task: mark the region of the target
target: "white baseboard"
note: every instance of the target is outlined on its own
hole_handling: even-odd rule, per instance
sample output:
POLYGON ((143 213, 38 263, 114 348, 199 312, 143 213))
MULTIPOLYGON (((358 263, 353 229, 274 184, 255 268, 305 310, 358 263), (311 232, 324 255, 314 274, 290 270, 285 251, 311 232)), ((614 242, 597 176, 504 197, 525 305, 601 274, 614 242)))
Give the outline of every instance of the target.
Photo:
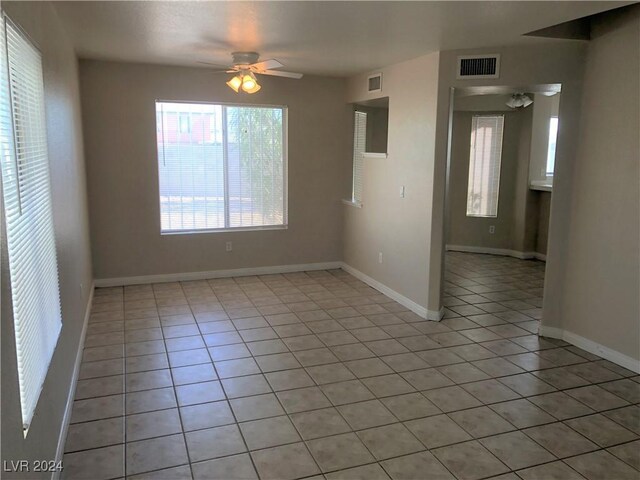
POLYGON ((367 275, 351 266, 343 262, 342 267, 345 271, 394 300, 412 311, 421 317, 430 320, 439 321, 444 315, 444 307, 439 311, 431 311, 413 301, 407 297, 399 293, 387 286, 367 275))
POLYGON ((141 276, 95 279, 95 287, 105 287, 168 282, 181 281, 201 280, 205 279, 257 275, 263 275, 298 272, 302 271, 325 270, 341 268, 342 263, 341 261, 330 262, 258 267, 253 267, 236 269, 178 273, 141 276))
POLYGON ((574 333, 559 328, 546 326, 541 325, 539 329, 539 335, 563 340, 576 346, 588 352, 601 357, 636 373, 640 373, 640 361, 574 333))
MULTIPOLYGON (((62 461, 64 452, 69 423, 73 406, 80 367, 82 362, 82 358, 87 328, 93 301, 95 287, 95 283, 92 283, 90 291, 90 295, 87 304, 83 321, 83 325, 77 351, 71 382, 69 386, 69 391, 67 399, 56 451, 56 461, 62 461)), ((54 471, 51 479, 56 480, 60 477, 61 471, 54 471)))
POLYGON ((472 253, 489 254, 493 255, 508 256, 524 260, 531 259, 537 259, 542 261, 546 261, 546 255, 538 252, 524 252, 515 250, 507 249, 485 247, 473 246, 451 245, 446 245, 446 251, 454 251, 472 253))

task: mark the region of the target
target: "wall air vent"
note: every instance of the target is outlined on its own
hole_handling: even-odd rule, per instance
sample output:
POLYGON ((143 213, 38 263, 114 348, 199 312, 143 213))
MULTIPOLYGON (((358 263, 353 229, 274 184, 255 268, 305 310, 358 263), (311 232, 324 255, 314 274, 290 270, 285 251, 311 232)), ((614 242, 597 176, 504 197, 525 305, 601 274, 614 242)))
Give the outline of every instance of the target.
POLYGON ((479 55, 459 56, 457 60, 457 79, 471 79, 494 78, 499 78, 500 60, 500 55, 496 54, 490 55, 479 55))
POLYGON ((377 73, 372 75, 368 76, 368 82, 367 87, 369 93, 382 92, 382 73, 377 73))

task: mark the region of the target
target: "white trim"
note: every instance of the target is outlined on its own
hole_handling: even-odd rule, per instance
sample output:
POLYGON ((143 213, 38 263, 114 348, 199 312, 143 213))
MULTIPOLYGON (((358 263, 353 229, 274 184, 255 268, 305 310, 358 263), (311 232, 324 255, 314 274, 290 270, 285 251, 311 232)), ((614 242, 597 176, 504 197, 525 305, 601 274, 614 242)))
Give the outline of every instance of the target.
POLYGON ((363 152, 362 154, 363 158, 377 158, 384 159, 388 158, 388 154, 387 153, 379 152, 363 152))
MULTIPOLYGON (((92 307, 95 288, 95 282, 92 282, 89 298, 86 307, 80 339, 78 345, 74 367, 68 395, 57 445, 56 456, 56 461, 62 461, 63 457, 67 434, 73 406, 80 367, 81 366, 87 327, 92 307)), ((52 475, 52 479, 57 480, 62 472, 55 470, 52 475)))
POLYGON ((539 335, 563 340, 576 346, 588 352, 601 357, 623 367, 636 373, 640 373, 640 360, 635 359, 610 348, 574 333, 559 328, 541 325, 539 329, 539 335))
POLYGON ((360 202, 359 202, 352 200, 347 199, 343 199, 341 200, 344 205, 351 206, 357 208, 362 208, 363 204, 360 202))
POLYGON ((444 316, 444 308, 439 311, 431 311, 418 304, 412 300, 369 276, 349 265, 343 262, 342 267, 345 271, 392 299, 409 309, 421 317, 426 319, 439 321, 444 316))
POLYGON ((261 275, 307 271, 336 269, 341 268, 343 262, 336 261, 332 262, 272 266, 243 268, 237 269, 190 272, 139 276, 95 279, 95 287, 105 287, 168 282, 199 280, 214 278, 220 278, 240 276, 261 275))
POLYGON ((475 246, 451 245, 447 244, 446 247, 446 251, 454 251, 472 253, 488 254, 495 255, 508 256, 524 260, 531 259, 537 259, 542 261, 546 261, 546 255, 541 253, 532 251, 526 252, 508 249, 475 246))

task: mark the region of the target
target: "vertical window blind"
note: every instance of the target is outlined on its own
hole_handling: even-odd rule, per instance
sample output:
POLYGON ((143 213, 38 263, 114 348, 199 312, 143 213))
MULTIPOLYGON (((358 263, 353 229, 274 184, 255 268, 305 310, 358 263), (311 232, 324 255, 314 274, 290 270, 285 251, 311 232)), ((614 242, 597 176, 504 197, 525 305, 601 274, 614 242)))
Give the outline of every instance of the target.
POLYGON ((353 159, 353 180, 352 201, 357 204, 362 204, 363 180, 363 167, 364 159, 363 154, 366 150, 367 118, 366 112, 354 111, 354 136, 353 159))
POLYGON ((19 384, 23 425, 26 433, 32 418, 57 342, 61 328, 61 308, 53 221, 45 120, 44 92, 41 55, 26 37, 4 16, 0 50, 0 135, 2 187, 12 299, 19 384))
POLYGON ((492 116, 473 116, 471 133, 467 204, 467 216, 484 217, 497 217, 501 163, 504 115, 494 115, 492 116))
POLYGON ((549 135, 546 168, 545 172, 547 176, 553 176, 555 168, 555 159, 557 139, 558 129, 558 116, 550 117, 549 128, 549 135))
POLYGON ((286 183, 287 168, 286 159, 286 109, 281 107, 226 105, 203 103, 186 103, 156 102, 156 109, 161 231, 165 233, 210 230, 272 227, 287 224, 286 183))

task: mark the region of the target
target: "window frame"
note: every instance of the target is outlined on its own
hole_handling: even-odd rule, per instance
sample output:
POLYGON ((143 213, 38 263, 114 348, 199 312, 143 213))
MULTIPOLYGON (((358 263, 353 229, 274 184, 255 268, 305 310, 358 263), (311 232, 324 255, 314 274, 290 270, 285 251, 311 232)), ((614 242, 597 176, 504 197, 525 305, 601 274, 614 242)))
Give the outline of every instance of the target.
MULTIPOLYGON (((49 223, 49 231, 41 230, 35 233, 41 236, 50 233, 51 264, 55 266, 55 272, 47 271, 49 277, 49 288, 53 291, 47 291, 51 297, 47 299, 55 304, 46 307, 57 309, 49 317, 50 323, 44 326, 48 331, 38 331, 40 338, 49 336, 50 343, 45 346, 38 342, 40 350, 46 349, 48 353, 43 358, 46 363, 41 371, 43 376, 35 383, 31 380, 31 385, 36 385, 35 390, 29 388, 26 380, 28 376, 22 371, 25 361, 21 356, 21 350, 28 357, 30 340, 24 341, 25 347, 18 341, 19 330, 23 330, 24 326, 19 325, 21 313, 16 307, 16 286, 14 282, 13 262, 19 258, 12 258, 10 243, 10 222, 6 210, 4 164, 0 178, 0 199, 1 233, 3 237, 3 252, 9 277, 13 331, 15 345, 16 377, 19 388, 19 402, 23 437, 26 439, 35 418, 54 357, 58 348, 64 322, 64 313, 62 309, 62 299, 60 293, 60 274, 55 225, 51 165, 49 150, 44 59, 40 45, 25 31, 19 23, 15 22, 4 12, 0 10, 0 30, 3 59, 0 63, 3 71, 0 75, 0 81, 7 81, 6 85, 0 84, 0 91, 8 95, 0 104, 7 102, 6 120, 7 150, 2 152, 2 156, 10 157, 15 173, 19 213, 20 218, 29 214, 22 201, 22 190, 19 185, 20 177, 21 161, 18 157, 18 137, 15 110, 9 54, 8 28, 12 29, 15 36, 19 37, 30 47, 38 58, 40 70, 39 86, 42 90, 41 120, 43 129, 42 133, 44 142, 41 146, 46 157, 43 162, 46 166, 46 179, 42 180, 43 172, 39 173, 40 179, 46 186, 46 193, 42 193, 42 184, 38 185, 40 191, 38 201, 42 202, 46 198, 49 207, 43 207, 36 213, 40 215, 48 213, 44 221, 49 223), (35 392, 33 397, 22 391, 35 392), (29 399, 33 402, 25 405, 29 399)), ((42 225, 43 217, 34 215, 35 223, 42 225)), ((5 115, 4 106, 0 106, 0 122, 5 115)), ((37 299, 42 303, 43 292, 39 289, 37 299)), ((34 228, 30 228, 29 235, 33 238, 34 228)), ((38 181, 32 174, 28 180, 38 181)), ((35 372, 27 368, 32 378, 35 372)), ((0 158, 0 163, 4 162, 4 158, 0 158)), ((24 289, 24 280, 20 286, 24 289)), ((41 322, 36 326, 43 327, 41 322)), ((25 323, 30 324, 26 318, 25 323)))
POLYGON ((549 127, 547 145, 547 155, 545 163, 545 172, 546 178, 553 178, 555 170, 555 166, 557 150, 557 143, 559 128, 559 115, 551 115, 549 118, 549 127), (551 126, 555 119, 555 137, 553 153, 553 171, 549 171, 550 150, 551 142, 551 126))
MULTIPOLYGON (((163 103, 207 105, 226 107, 269 108, 282 110, 283 178, 283 224, 215 228, 168 230, 162 230, 162 208, 160 190, 161 179, 158 164, 160 154, 157 133, 158 124, 156 119, 155 141, 156 145, 156 167, 158 186, 157 198, 158 202, 158 210, 159 230, 161 236, 184 235, 238 232, 280 230, 287 230, 289 223, 288 215, 289 211, 288 164, 288 143, 289 135, 288 128, 289 118, 288 105, 223 102, 204 101, 165 99, 159 98, 154 101, 154 108, 157 113, 157 105, 163 103)), ((226 143, 226 126, 222 124, 222 143, 226 143)), ((227 201, 227 189, 225 185, 225 205, 227 201)), ((222 172, 226 179, 228 172, 222 172)))
POLYGON ((472 115, 471 123, 470 142, 469 147, 470 145, 467 176, 467 190, 465 212, 465 216, 468 218, 498 218, 499 210, 500 187, 502 168, 502 158, 504 143, 504 133, 506 117, 504 113, 481 114, 472 115), (496 202, 495 215, 491 214, 487 215, 469 213, 469 184, 471 173, 471 165, 472 159, 471 144, 474 133, 473 126, 474 120, 478 118, 501 118, 501 123, 500 154, 498 167, 497 186, 495 190, 496 194, 496 202))
POLYGON ((352 187, 351 202, 354 206, 361 207, 363 199, 361 198, 357 198, 357 188, 356 190, 357 180, 360 184, 360 197, 362 197, 363 191, 363 180, 364 160, 366 152, 366 140, 368 129, 368 113, 364 111, 355 108, 353 112, 353 129, 354 127, 352 154, 353 161, 352 170, 352 187), (359 123, 358 119, 359 115, 364 117, 364 138, 365 144, 361 153, 360 168, 358 169, 356 154, 357 141, 358 133, 357 128, 359 123))

